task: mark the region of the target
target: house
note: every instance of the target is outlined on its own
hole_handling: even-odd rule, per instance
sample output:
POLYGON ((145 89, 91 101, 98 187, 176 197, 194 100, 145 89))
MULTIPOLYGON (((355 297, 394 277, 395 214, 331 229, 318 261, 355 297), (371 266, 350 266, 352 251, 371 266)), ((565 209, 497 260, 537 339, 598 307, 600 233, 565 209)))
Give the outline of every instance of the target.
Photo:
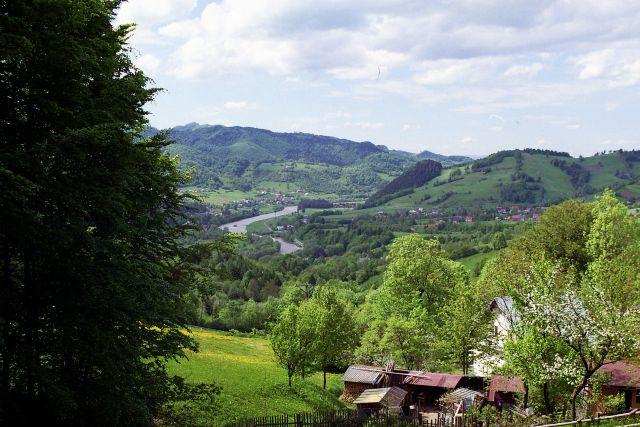
POLYGON ((380 413, 388 413, 392 412, 397 413, 401 413, 401 408, 404 404, 407 392, 401 388, 393 385, 392 387, 376 388, 364 390, 353 402, 356 406, 357 410, 359 414, 368 415, 380 413))
MULTIPOLYGON (((517 318, 512 298, 508 296, 501 296, 493 299, 489 307, 493 315, 493 329, 494 335, 497 340, 498 347, 501 347, 502 343, 506 338, 517 318)), ((503 362, 499 357, 493 356, 480 356, 474 358, 471 368, 471 372, 477 376, 489 376, 496 367, 502 366, 503 362)))
POLYGON ((633 363, 628 361, 619 361, 606 364, 597 371, 606 375, 607 379, 603 387, 602 391, 604 395, 615 395, 620 393, 624 394, 625 400, 625 407, 628 409, 640 409, 640 364, 633 363))

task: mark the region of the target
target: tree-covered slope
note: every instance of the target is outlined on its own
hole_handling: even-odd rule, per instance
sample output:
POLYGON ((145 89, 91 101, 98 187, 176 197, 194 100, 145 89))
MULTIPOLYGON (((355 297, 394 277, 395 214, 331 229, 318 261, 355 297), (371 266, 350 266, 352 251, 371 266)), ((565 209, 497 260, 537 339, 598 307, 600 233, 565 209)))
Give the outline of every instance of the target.
POLYGON ((504 204, 521 204, 528 205, 556 203, 565 199, 577 197, 588 198, 608 187, 614 189, 620 197, 629 200, 640 199, 640 152, 635 151, 627 152, 622 151, 582 158, 574 158, 565 153, 542 150, 510 150, 496 153, 463 166, 456 166, 443 169, 439 176, 408 194, 401 195, 385 202, 383 206, 400 208, 433 207, 449 208, 460 207, 486 207, 504 204))
MULTIPOLYGON (((247 127, 232 127, 191 124, 169 129, 169 136, 176 142, 167 149, 173 154, 179 155, 182 166, 193 170, 194 185, 202 188, 250 191, 262 190, 269 191, 296 191, 300 190, 318 195, 332 195, 365 198, 405 171, 410 166, 420 160, 434 158, 446 166, 472 160, 462 156, 447 157, 426 151, 418 155, 367 142, 357 142, 333 137, 302 133, 280 133, 267 130, 247 127)), ((151 128, 150 133, 158 131, 151 128)))
POLYGON ((384 187, 366 200, 365 207, 376 206, 402 194, 406 194, 415 188, 423 185, 432 179, 440 175, 442 168, 441 164, 433 160, 422 160, 409 168, 402 174, 384 186, 384 187))

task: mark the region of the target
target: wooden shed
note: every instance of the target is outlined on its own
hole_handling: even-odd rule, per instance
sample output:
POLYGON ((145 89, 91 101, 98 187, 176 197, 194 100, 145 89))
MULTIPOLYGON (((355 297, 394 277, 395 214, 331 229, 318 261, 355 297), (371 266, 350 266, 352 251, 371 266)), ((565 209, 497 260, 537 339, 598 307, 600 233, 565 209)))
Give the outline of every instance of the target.
POLYGON ((401 388, 396 386, 391 387, 368 389, 362 392, 353 402, 356 406, 359 413, 367 415, 383 412, 400 412, 401 408, 403 405, 407 392, 401 388))
POLYGON ((346 402, 352 402, 366 390, 378 387, 382 385, 385 378, 385 374, 381 368, 364 365, 351 365, 343 375, 344 387, 344 391, 342 397, 346 402))
POLYGON ((494 375, 491 379, 488 391, 488 401, 495 405, 500 410, 515 406, 517 403, 517 395, 523 393, 524 393, 524 386, 520 378, 521 377, 509 377, 498 375, 494 375))

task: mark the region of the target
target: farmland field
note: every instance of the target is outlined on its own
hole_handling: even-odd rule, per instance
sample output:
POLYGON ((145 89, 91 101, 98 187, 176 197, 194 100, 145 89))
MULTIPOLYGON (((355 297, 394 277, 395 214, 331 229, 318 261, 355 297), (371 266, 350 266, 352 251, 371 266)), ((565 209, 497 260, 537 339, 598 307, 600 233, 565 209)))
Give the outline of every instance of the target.
POLYGON ((170 374, 183 376, 188 382, 201 382, 214 383, 222 388, 222 392, 217 396, 214 414, 199 412, 198 425, 221 425, 248 417, 294 413, 343 407, 344 405, 339 399, 342 389, 341 376, 337 374, 329 374, 327 380, 327 392, 322 390, 322 374, 316 374, 304 380, 296 378, 292 389, 288 388, 286 371, 277 365, 268 339, 255 337, 240 337, 223 332, 194 327, 192 331, 199 344, 201 350, 197 353, 190 353, 188 360, 170 363, 169 370, 170 374))

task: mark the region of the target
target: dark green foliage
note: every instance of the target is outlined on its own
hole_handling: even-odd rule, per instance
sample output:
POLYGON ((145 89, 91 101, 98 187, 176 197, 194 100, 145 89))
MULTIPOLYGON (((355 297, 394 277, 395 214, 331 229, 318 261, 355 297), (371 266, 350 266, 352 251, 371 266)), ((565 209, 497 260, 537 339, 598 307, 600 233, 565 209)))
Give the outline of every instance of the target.
POLYGON ((570 154, 565 152, 559 152, 551 150, 535 149, 528 148, 523 150, 507 150, 498 152, 481 159, 474 161, 472 165, 472 170, 477 171, 492 165, 500 163, 507 157, 514 157, 521 160, 522 153, 533 154, 538 154, 562 157, 570 157, 570 154))
POLYGON ((588 184, 591 177, 591 173, 578 163, 574 162, 569 163, 564 160, 553 159, 550 163, 564 171, 570 178, 571 185, 576 189, 576 195, 580 196, 593 193, 594 191, 588 184))
POLYGON ((502 200, 517 203, 531 204, 537 201, 536 194, 532 191, 537 189, 537 188, 529 186, 526 181, 518 181, 500 186, 500 196, 502 200))
POLYGON ((333 207, 332 203, 326 200, 322 199, 301 199, 298 205, 298 210, 302 211, 308 208, 323 209, 330 209, 333 207))
POLYGON ((142 139, 139 133, 147 126, 144 107, 156 91, 147 87, 148 79, 130 63, 125 42, 129 29, 112 27, 111 20, 119 1, 87 0, 28 1, 15 0, 0 2, 0 240, 0 425, 149 425, 176 389, 164 369, 165 362, 182 354, 195 343, 180 331, 187 322, 187 304, 181 297, 187 290, 190 274, 184 259, 188 252, 177 244, 185 229, 182 213, 185 197, 176 191, 186 178, 161 151, 168 143, 164 134, 142 139))
POLYGON ((417 163, 401 175, 390 182, 366 201, 365 206, 370 207, 382 204, 385 196, 392 195, 398 197, 397 193, 415 188, 423 185, 440 174, 442 170, 442 165, 436 161, 430 160, 424 160, 417 163))

